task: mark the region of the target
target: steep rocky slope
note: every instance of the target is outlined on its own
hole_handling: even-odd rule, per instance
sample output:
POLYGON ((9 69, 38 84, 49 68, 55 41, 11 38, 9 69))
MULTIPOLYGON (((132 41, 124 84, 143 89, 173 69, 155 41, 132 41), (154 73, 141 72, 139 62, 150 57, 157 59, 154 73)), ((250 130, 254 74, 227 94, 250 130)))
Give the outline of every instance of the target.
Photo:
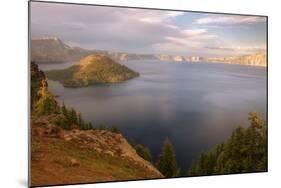
POLYGON ((62 129, 50 123, 50 119, 55 118, 51 116, 47 116, 32 120, 31 173, 31 180, 33 185, 64 184, 109 181, 154 178, 159 178, 163 177, 159 171, 147 161, 138 156, 136 152, 133 148, 121 134, 111 132, 104 130, 81 130, 77 129, 67 130, 62 129))
MULTIPOLYGON (((33 97, 31 109, 32 114, 31 119, 31 186, 53 185, 64 184, 98 182, 124 180, 159 178, 164 177, 153 165, 139 156, 134 149, 120 133, 116 133, 106 130, 98 130, 90 128, 83 130, 74 121, 66 130, 62 123, 68 123, 61 120, 66 119, 63 108, 56 101, 52 94, 48 90, 47 80, 43 72, 39 70, 37 65, 32 62, 31 69, 31 82, 33 97)), ((66 116, 71 116, 68 111, 66 116)))

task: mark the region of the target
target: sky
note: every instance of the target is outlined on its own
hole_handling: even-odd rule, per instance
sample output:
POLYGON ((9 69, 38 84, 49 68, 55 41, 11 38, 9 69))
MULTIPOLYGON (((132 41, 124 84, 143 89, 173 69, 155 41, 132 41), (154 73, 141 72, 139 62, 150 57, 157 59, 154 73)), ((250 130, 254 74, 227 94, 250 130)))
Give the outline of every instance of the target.
POLYGON ((219 57, 227 56, 251 54, 266 50, 266 42, 267 38, 266 27, 266 17, 204 13, 156 10, 146 9, 120 8, 113 7, 60 4, 37 2, 31 2, 31 38, 52 37, 57 37, 67 44, 73 46, 78 46, 87 49, 105 50, 134 53, 174 54, 175 55, 219 57))

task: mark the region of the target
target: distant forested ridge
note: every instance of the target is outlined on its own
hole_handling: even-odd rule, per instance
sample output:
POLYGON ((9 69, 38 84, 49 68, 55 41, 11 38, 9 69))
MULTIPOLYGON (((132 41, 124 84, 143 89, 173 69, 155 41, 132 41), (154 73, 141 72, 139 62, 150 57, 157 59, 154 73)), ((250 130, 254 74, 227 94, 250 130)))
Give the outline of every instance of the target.
POLYGON ((91 85, 109 83, 115 83, 125 81, 139 76, 139 73, 132 70, 127 67, 116 62, 104 55, 99 55, 90 55, 80 60, 79 64, 70 67, 62 70, 54 70, 46 71, 46 74, 49 79, 58 81, 66 87, 83 87, 91 85))
POLYGON ((259 116, 255 113, 249 113, 249 118, 250 126, 247 128, 239 127, 233 131, 232 135, 225 143, 217 145, 215 148, 209 151, 202 153, 199 158, 192 166, 188 171, 189 176, 209 175, 220 174, 242 173, 253 172, 263 172, 267 171, 267 129, 267 125, 264 119, 259 116))

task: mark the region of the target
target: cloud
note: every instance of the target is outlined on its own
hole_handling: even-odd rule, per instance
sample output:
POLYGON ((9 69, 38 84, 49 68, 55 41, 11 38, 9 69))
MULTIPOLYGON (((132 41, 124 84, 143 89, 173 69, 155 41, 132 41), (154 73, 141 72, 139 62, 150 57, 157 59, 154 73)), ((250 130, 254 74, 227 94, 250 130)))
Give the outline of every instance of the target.
POLYGON ((218 25, 225 25, 242 24, 252 24, 261 22, 265 22, 266 18, 265 17, 253 16, 249 16, 229 15, 224 15, 216 16, 213 15, 201 18, 200 18, 195 21, 196 24, 203 25, 207 25, 211 24, 218 25))
POLYGON ((165 37, 166 40, 172 42, 176 44, 182 45, 186 45, 191 46, 191 44, 199 44, 196 46, 204 45, 204 43, 210 40, 215 38, 216 36, 209 33, 208 33, 206 29, 185 29, 187 30, 179 31, 180 35, 176 37, 168 36, 165 37))
POLYGON ((159 43, 153 45, 154 48, 161 51, 173 53, 179 53, 183 55, 187 55, 189 52, 189 55, 200 55, 204 54, 204 47, 206 44, 210 44, 215 45, 217 44, 219 40, 216 35, 209 33, 208 30, 204 29, 186 29, 182 30, 178 29, 178 35, 176 36, 167 36, 164 38, 165 40, 159 43))
POLYGON ((261 52, 265 52, 266 50, 266 46, 205 46, 206 50, 208 50, 213 53, 218 54, 225 55, 223 54, 240 55, 244 55, 257 53, 261 52))
POLYGON ((245 55, 252 54, 260 52, 264 52, 266 49, 266 45, 252 46, 248 46, 244 44, 240 45, 241 46, 236 45, 232 45, 218 36, 209 32, 207 29, 185 29, 187 30, 182 30, 180 35, 176 37, 166 36, 164 41, 153 45, 154 48, 161 51, 175 54, 179 53, 182 55, 187 55, 210 56, 221 57, 230 56, 245 55))
MULTIPOLYGON (((165 11, 157 12, 150 11, 150 13, 149 14, 145 14, 138 18, 140 21, 150 23, 162 23, 167 24, 171 22, 172 18, 174 18, 178 16, 180 16, 184 14, 184 12, 169 11, 165 11)), ((174 25, 169 25, 172 26, 174 25)))
POLYGON ((187 36, 196 36, 201 35, 207 33, 207 30, 205 29, 188 29, 184 30, 181 32, 187 36))
POLYGON ((165 36, 176 36, 179 32, 178 27, 172 22, 176 17, 184 14, 183 12, 136 9, 130 9, 106 7, 84 6, 61 4, 49 4, 36 2, 32 2, 31 13, 31 33, 32 37, 52 36, 56 36, 60 38, 64 41, 70 44, 77 44, 82 47, 92 49, 101 49, 119 51, 143 52, 152 50, 151 45, 159 42, 165 40, 165 36))
MULTIPOLYGON (((117 51, 123 51, 135 53, 165 53, 183 55, 206 55, 214 53, 228 53, 230 54, 239 52, 239 50, 229 50, 234 45, 233 41, 241 46, 245 46, 242 39, 244 33, 234 33, 232 30, 228 35, 229 38, 221 35, 221 31, 225 32, 229 32, 224 30, 226 24, 234 24, 262 22, 263 17, 247 17, 243 16, 213 15, 200 14, 200 18, 195 20, 193 13, 180 12, 176 11, 166 11, 142 9, 134 9, 94 6, 90 6, 63 4, 54 4, 35 2, 31 2, 31 36, 36 37, 55 36, 61 39, 68 44, 82 47, 88 49, 95 49, 117 51), (216 24, 219 26, 215 29, 210 29, 210 24, 216 24), (230 41, 233 36, 238 36, 235 40, 230 41)), ((256 39, 250 42, 254 45, 259 43, 256 39)), ((247 36, 245 44, 250 41, 247 36)), ((250 34, 255 31, 247 30, 250 34)))

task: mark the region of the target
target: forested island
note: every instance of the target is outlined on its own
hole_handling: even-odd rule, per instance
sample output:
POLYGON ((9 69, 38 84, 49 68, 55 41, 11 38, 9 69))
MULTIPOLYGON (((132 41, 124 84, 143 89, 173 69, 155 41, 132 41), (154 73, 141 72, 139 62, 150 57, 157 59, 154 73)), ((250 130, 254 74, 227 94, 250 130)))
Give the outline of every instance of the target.
POLYGON ((90 55, 80 60, 79 64, 74 65, 68 68, 60 70, 54 70, 46 71, 47 77, 52 80, 58 81, 63 84, 64 87, 83 87, 91 85, 99 84, 112 83, 116 83, 128 80, 139 76, 139 73, 132 70, 127 67, 116 62, 104 55, 94 54, 96 55, 90 55))

